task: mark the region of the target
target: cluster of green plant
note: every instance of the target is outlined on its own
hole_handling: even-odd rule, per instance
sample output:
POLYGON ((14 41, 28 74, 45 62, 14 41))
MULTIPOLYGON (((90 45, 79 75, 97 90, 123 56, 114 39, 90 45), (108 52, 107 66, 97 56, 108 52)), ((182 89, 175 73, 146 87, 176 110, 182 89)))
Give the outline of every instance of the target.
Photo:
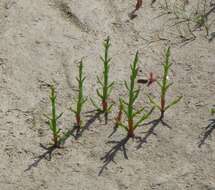
POLYGON ((188 35, 190 34, 191 38, 184 33, 181 29, 183 27, 177 27, 180 37, 187 41, 188 40, 194 39, 197 37, 194 33, 197 29, 202 28, 204 28, 206 32, 206 36, 209 36, 209 30, 211 26, 214 22, 213 20, 209 21, 209 16, 213 13, 215 9, 215 5, 211 4, 210 3, 209 1, 205 0, 200 1, 196 1, 196 8, 195 8, 191 10, 189 8, 189 13, 186 8, 186 6, 190 3, 187 0, 170 2, 169 3, 165 0, 165 3, 160 6, 163 11, 162 15, 166 14, 175 16, 174 17, 176 22, 175 22, 174 26, 184 24, 184 25, 188 31, 188 35))
MULTIPOLYGON (((137 103, 140 92, 140 89, 137 85, 139 55, 137 51, 133 62, 130 66, 131 72, 129 81, 124 81, 124 85, 127 91, 127 98, 119 98, 119 109, 116 119, 116 127, 121 127, 127 131, 127 137, 132 139, 135 135, 134 132, 136 128, 141 127, 145 121, 153 112, 154 108, 158 108, 161 111, 160 120, 163 120, 165 111, 180 101, 182 97, 179 97, 170 103, 171 104, 166 105, 166 94, 172 84, 168 82, 168 74, 171 66, 170 59, 170 48, 167 48, 165 55, 165 61, 163 65, 163 75, 161 83, 153 77, 153 73, 150 74, 150 78, 148 80, 148 85, 156 81, 160 88, 160 104, 157 104, 154 99, 150 95, 148 97, 152 105, 151 111, 146 111, 144 106, 137 110, 135 104, 137 103)), ((103 74, 101 80, 97 75, 97 81, 100 86, 100 88, 96 90, 98 98, 101 102, 101 106, 98 106, 91 98, 91 101, 96 108, 99 114, 100 113, 108 114, 112 108, 113 104, 109 104, 108 99, 110 96, 113 88, 114 82, 109 82, 109 78, 110 64, 111 58, 109 58, 110 39, 109 37, 103 42, 104 48, 104 57, 101 58, 103 65, 103 74)), ((65 141, 70 133, 68 132, 61 135, 61 129, 58 127, 57 122, 63 114, 62 112, 59 116, 56 112, 56 99, 57 97, 54 86, 51 86, 51 93, 50 97, 51 105, 51 110, 52 112, 51 117, 45 115, 48 120, 49 127, 52 133, 53 137, 53 143, 55 147, 59 147, 61 145, 61 141, 65 141)), ((87 99, 84 95, 84 83, 86 79, 83 73, 83 63, 81 59, 78 67, 79 69, 79 74, 76 78, 77 82, 78 92, 76 99, 76 103, 74 107, 69 109, 75 114, 76 123, 74 128, 79 130, 82 126, 82 121, 81 117, 84 104, 86 103, 87 99)))

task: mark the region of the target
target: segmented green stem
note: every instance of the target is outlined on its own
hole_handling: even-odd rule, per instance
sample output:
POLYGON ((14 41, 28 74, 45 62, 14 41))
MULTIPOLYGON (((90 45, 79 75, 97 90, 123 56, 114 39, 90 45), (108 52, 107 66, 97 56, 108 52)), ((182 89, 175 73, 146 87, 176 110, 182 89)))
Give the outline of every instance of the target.
POLYGON ((111 45, 110 43, 110 39, 111 38, 107 37, 103 44, 104 48, 104 56, 100 56, 100 58, 103 64, 103 75, 101 80, 97 75, 97 81, 100 86, 101 86, 101 90, 99 89, 97 89, 97 94, 98 96, 101 100, 101 104, 102 108, 99 107, 101 106, 97 106, 95 102, 91 99, 91 101, 96 108, 99 112, 105 113, 106 118, 107 117, 107 113, 109 112, 113 105, 114 104, 108 105, 108 99, 111 94, 113 88, 114 82, 110 82, 109 79, 110 64, 111 58, 109 58, 109 49, 111 45))
POLYGON ((54 144, 56 145, 58 141, 57 138, 58 140, 57 133, 57 127, 56 112, 56 99, 55 90, 53 86, 51 88, 51 98, 50 96, 52 107, 52 118, 51 122, 52 124, 53 134, 54 144))
POLYGON ((78 96, 76 106, 76 110, 71 109, 72 112, 75 113, 76 119, 76 123, 78 128, 82 127, 81 126, 81 114, 83 107, 84 103, 87 101, 87 97, 86 99, 83 94, 83 90, 84 82, 86 78, 87 77, 83 76, 83 61, 81 60, 79 64, 79 75, 76 79, 78 83, 78 96))
POLYGON ((138 72, 138 66, 137 68, 138 60, 138 51, 135 56, 135 58, 132 65, 130 66, 131 70, 130 80, 130 84, 128 86, 128 84, 125 80, 125 86, 128 91, 129 98, 128 99, 128 103, 122 99, 120 99, 120 103, 122 106, 122 110, 125 114, 127 118, 127 125, 120 123, 119 126, 123 127, 127 132, 128 137, 134 137, 134 131, 137 127, 141 126, 144 120, 148 118, 151 113, 152 113, 153 109, 150 112, 146 113, 143 114, 142 113, 144 112, 144 108, 139 109, 141 110, 135 111, 134 106, 136 100, 137 100, 140 91, 139 88, 135 88, 135 84, 138 72), (142 114, 140 118, 139 118, 136 123, 134 120, 138 114, 142 114))
POLYGON ((173 83, 168 83, 168 75, 170 68, 172 64, 170 62, 170 47, 168 47, 165 54, 165 61, 163 65, 163 75, 161 83, 158 80, 157 82, 161 90, 160 101, 160 105, 155 102, 152 97, 148 96, 149 99, 152 104, 159 109, 161 113, 160 118, 160 120, 162 120, 164 116, 165 111, 171 107, 176 104, 181 100, 182 96, 181 96, 177 98, 168 105, 166 105, 166 95, 169 88, 172 84, 173 83))
POLYGON ((62 113, 57 116, 56 111, 56 100, 57 96, 56 95, 54 86, 51 86, 51 93, 50 97, 51 103, 51 112, 52 110, 51 119, 49 116, 45 115, 45 116, 48 120, 50 130, 52 131, 54 146, 59 146, 59 141, 60 135, 59 137, 60 130, 57 126, 57 120, 64 114, 62 113))

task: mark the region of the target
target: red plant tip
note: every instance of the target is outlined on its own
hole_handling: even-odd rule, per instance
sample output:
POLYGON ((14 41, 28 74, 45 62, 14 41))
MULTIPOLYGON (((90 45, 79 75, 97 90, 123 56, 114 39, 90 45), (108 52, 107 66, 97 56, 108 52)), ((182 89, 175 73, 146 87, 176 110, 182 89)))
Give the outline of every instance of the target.
POLYGON ((152 72, 151 71, 149 76, 147 85, 148 87, 155 82, 156 82, 156 78, 152 72))

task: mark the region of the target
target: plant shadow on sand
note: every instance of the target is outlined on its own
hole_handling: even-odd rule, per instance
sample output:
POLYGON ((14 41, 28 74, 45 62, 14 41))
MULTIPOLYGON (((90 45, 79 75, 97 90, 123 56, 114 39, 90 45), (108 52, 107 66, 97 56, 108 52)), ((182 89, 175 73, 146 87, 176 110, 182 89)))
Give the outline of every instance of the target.
POLYGON ((200 135, 200 141, 198 145, 199 148, 201 148, 201 146, 205 144, 205 143, 209 136, 210 138, 211 134, 215 129, 215 119, 210 119, 209 122, 209 124, 205 127, 203 131, 200 135))
POLYGON ((88 131, 90 127, 98 118, 100 121, 100 117, 101 113, 100 112, 96 112, 96 110, 92 110, 92 111, 85 112, 85 114, 89 114, 91 115, 87 115, 85 116, 89 118, 83 127, 79 128, 76 127, 76 131, 73 135, 76 140, 80 138, 87 129, 88 131), (91 114, 92 113, 94 114, 91 114))
POLYGON ((141 148, 144 143, 147 143, 148 138, 152 135, 158 136, 157 135, 155 132, 155 128, 160 124, 162 124, 162 125, 167 127, 167 128, 171 129, 171 126, 164 121, 162 121, 164 120, 159 118, 154 120, 153 120, 147 123, 143 124, 143 126, 146 126, 151 125, 151 127, 145 132, 143 133, 145 133, 144 137, 136 136, 135 139, 137 139, 138 142, 137 149, 141 148))
MULTIPOLYGON (((73 125, 72 130, 68 130, 61 139, 60 141, 60 145, 58 146, 48 146, 48 147, 42 144, 40 144, 40 147, 44 149, 45 151, 44 153, 36 157, 36 159, 33 163, 29 165, 27 169, 23 170, 26 172, 30 170, 34 167, 37 167, 39 163, 43 160, 51 161, 53 152, 58 149, 64 147, 60 147, 65 144, 66 140, 71 136, 73 136, 75 139, 76 140, 80 138, 85 130, 88 130, 90 126, 94 123, 96 119, 100 118, 100 113, 96 113, 93 115, 87 116, 91 118, 86 122, 86 123, 81 129, 76 126, 74 126, 73 125)), ((86 112, 88 113, 92 113, 96 111, 89 111, 91 112, 86 112)))
POLYGON ((65 133, 64 134, 64 135, 60 140, 59 146, 52 145, 50 146, 46 146, 40 143, 40 147, 46 151, 40 155, 36 157, 36 159, 33 163, 29 165, 27 169, 23 170, 26 172, 30 170, 34 167, 37 167, 40 162, 45 159, 45 160, 50 161, 51 161, 53 152, 58 149, 62 149, 63 148, 62 145, 64 145, 66 141, 69 137, 73 135, 73 134, 76 129, 74 126, 73 129, 68 131, 65 133))
POLYGON ((101 159, 103 162, 104 163, 100 170, 98 175, 100 176, 110 163, 111 162, 117 163, 114 160, 115 157, 118 151, 122 151, 125 159, 129 159, 128 158, 126 151, 126 147, 125 146, 129 139, 129 137, 126 137, 124 138, 119 141, 109 141, 105 144, 116 144, 102 157, 101 158, 101 159))
MULTIPOLYGON (((104 169, 107 169, 107 166, 112 162, 116 163, 114 159, 118 151, 122 151, 125 159, 128 159, 128 156, 126 150, 126 145, 130 138, 127 136, 122 139, 118 141, 109 141, 105 144, 114 144, 112 147, 101 159, 103 161, 103 165, 100 170, 98 174, 99 176, 103 173, 104 169)), ((155 135, 157 134, 154 131, 155 129, 160 123, 170 129, 172 128, 165 122, 159 118, 160 119, 156 119, 145 124, 143 126, 152 125, 146 133, 144 137, 136 136, 133 138, 137 140, 138 144, 137 149, 141 148, 143 143, 147 143, 147 140, 152 134, 155 135)), ((115 126, 112 133, 108 136, 110 137, 117 131, 118 127, 116 126, 115 126)))
POLYGON ((116 123, 114 127, 113 126, 113 130, 112 133, 107 137, 109 138, 113 136, 117 131, 118 129, 118 125, 116 123))
POLYGON ((41 147, 46 150, 45 152, 37 157, 35 158, 37 158, 33 163, 29 165, 27 169, 23 170, 26 172, 30 170, 34 167, 37 167, 40 162, 44 159, 49 160, 47 161, 51 161, 53 152, 59 147, 53 146, 51 146, 47 147, 42 144, 40 144, 40 148, 41 147))

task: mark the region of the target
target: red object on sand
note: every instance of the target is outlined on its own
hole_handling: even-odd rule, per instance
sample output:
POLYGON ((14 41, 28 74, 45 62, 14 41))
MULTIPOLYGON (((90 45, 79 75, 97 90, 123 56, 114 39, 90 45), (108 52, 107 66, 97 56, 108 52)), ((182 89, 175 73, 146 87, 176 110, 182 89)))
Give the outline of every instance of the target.
POLYGON ((152 72, 151 71, 148 79, 139 79, 138 78, 137 83, 146 84, 147 84, 148 88, 152 83, 156 82, 156 78, 152 72))
POLYGON ((137 11, 142 5, 142 0, 137 0, 135 11, 137 11))
POLYGON ((141 0, 137 0, 136 6, 134 10, 129 14, 130 19, 134 19, 134 18, 138 16, 134 13, 138 10, 139 10, 143 3, 143 1, 141 0))
POLYGON ((150 72, 150 75, 148 81, 147 86, 149 86, 156 81, 156 78, 152 72, 150 72))

